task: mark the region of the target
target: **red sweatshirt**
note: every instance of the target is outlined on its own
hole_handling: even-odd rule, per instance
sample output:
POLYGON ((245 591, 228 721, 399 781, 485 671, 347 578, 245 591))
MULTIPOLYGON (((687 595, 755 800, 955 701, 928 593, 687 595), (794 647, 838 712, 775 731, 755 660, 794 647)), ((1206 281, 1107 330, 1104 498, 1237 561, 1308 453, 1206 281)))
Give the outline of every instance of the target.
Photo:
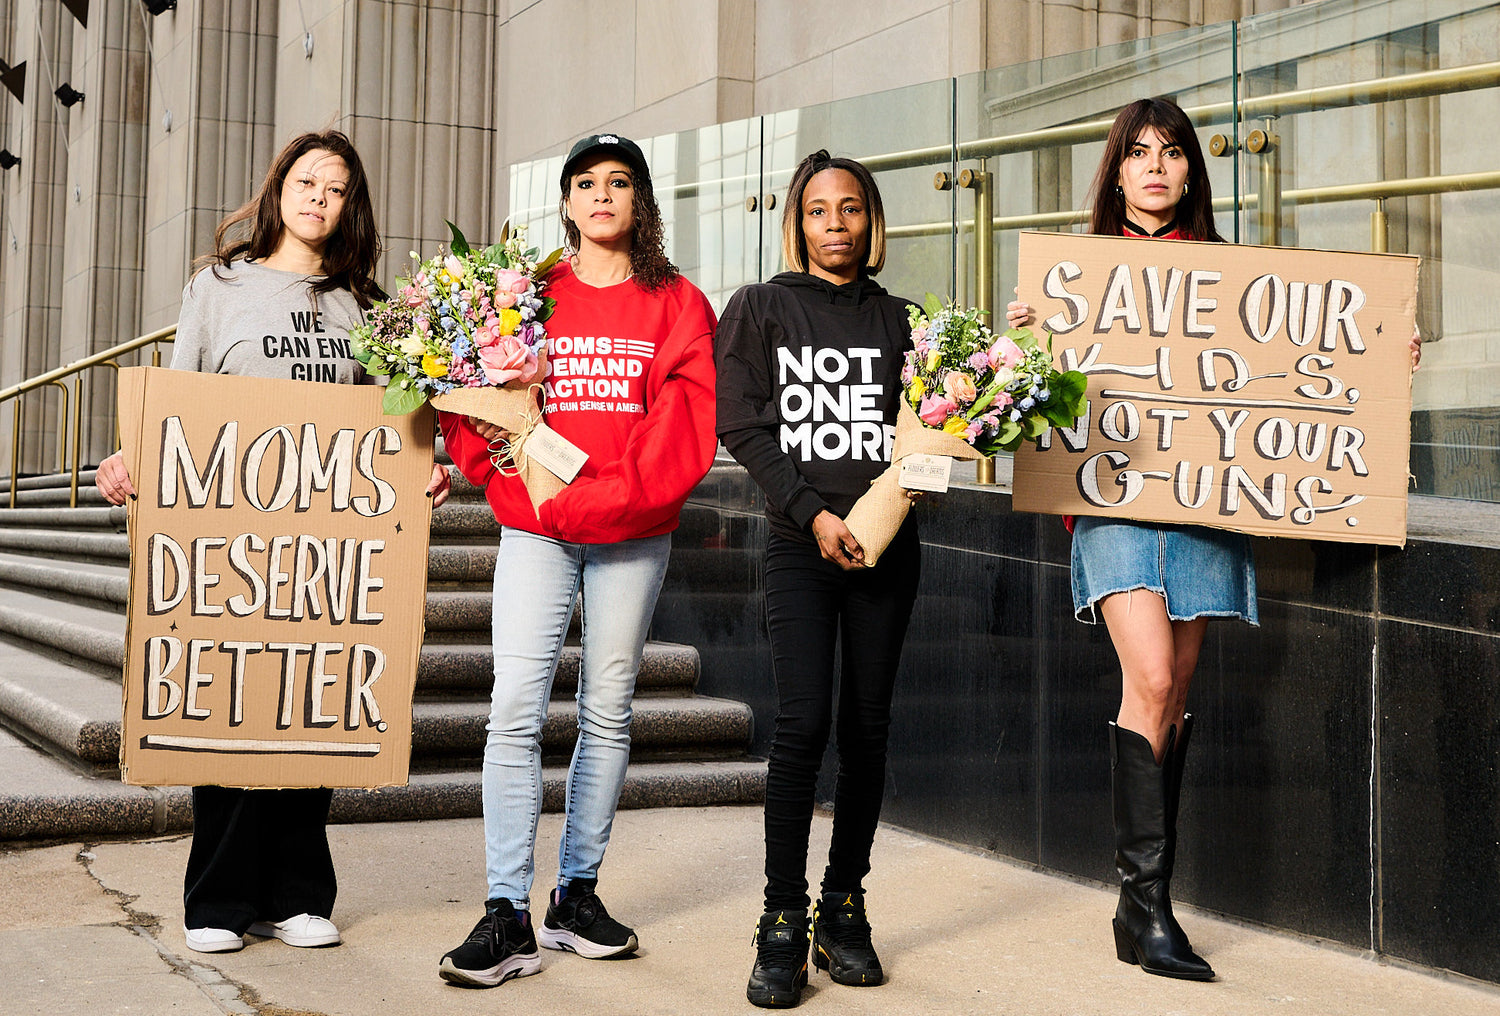
POLYGON ((716 317, 704 295, 683 277, 651 293, 630 280, 602 289, 579 282, 565 260, 550 273, 545 293, 558 302, 546 325, 549 335, 544 409, 547 425, 587 453, 588 459, 576 479, 535 513, 520 478, 501 475, 492 465, 487 445, 462 416, 438 414, 448 453, 466 478, 484 489, 497 519, 505 525, 573 543, 607 543, 653 536, 674 530, 685 498, 706 473, 715 455, 715 395, 712 341, 716 317))

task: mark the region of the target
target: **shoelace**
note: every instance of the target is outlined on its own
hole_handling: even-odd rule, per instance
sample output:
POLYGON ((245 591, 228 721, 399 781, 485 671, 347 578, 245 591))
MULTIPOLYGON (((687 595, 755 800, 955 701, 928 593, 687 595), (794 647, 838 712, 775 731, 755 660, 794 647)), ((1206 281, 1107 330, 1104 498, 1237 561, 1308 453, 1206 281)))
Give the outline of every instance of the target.
POLYGON ((867 919, 857 911, 838 910, 830 914, 821 915, 820 925, 823 935, 841 946, 870 947, 872 931, 867 919))

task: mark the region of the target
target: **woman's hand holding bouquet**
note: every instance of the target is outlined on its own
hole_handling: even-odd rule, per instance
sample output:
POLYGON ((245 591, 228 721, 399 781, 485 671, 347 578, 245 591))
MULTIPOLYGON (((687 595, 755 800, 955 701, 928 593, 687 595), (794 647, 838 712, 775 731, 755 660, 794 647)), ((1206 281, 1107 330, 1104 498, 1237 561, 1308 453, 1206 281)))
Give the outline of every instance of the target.
POLYGON ((1060 372, 1053 366, 1051 351, 1040 347, 1030 329, 1012 329, 998 336, 980 322, 981 311, 945 305, 929 293, 922 309, 910 310, 911 344, 902 373, 903 394, 890 466, 852 508, 845 522, 864 549, 864 565, 873 566, 899 530, 911 503, 900 483, 901 461, 913 455, 943 455, 959 459, 976 459, 1015 449, 1025 440, 1035 441, 1051 426, 1071 426, 1083 410, 1087 378, 1077 371, 1060 372))

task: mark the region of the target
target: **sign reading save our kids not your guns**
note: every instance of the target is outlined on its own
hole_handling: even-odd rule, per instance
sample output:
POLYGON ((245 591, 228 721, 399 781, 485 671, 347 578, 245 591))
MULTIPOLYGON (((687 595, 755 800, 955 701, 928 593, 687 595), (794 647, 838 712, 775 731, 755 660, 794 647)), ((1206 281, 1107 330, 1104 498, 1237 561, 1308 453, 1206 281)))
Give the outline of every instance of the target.
POLYGON ((413 685, 423 633, 431 501, 424 492, 432 471, 433 416, 427 407, 402 417, 381 414, 381 387, 252 378, 132 367, 120 374, 121 439, 137 497, 129 506, 131 557, 121 753, 122 779, 137 785, 212 784, 239 787, 374 787, 406 783, 410 753, 413 685))
POLYGON ((1134 238, 1027 232, 1020 239, 1018 298, 1034 309, 1033 330, 1048 334, 1061 369, 1082 371, 1089 378, 1087 410, 1073 428, 1055 428, 1035 446, 1023 445, 1015 457, 1014 506, 1017 510, 1197 524, 1268 536, 1398 545, 1405 544, 1410 428, 1411 338, 1416 305, 1418 260, 1415 256, 1334 252, 1134 238))

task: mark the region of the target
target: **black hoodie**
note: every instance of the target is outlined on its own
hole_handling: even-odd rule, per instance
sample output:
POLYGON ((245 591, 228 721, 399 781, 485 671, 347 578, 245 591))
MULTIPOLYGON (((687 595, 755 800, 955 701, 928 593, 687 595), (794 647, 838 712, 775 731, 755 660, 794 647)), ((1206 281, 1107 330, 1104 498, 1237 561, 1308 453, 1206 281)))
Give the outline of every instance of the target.
POLYGON ((825 508, 842 518, 889 462, 900 394, 900 373, 909 342, 908 302, 889 294, 868 276, 841 286, 807 273, 784 272, 765 283, 745 286, 732 297, 719 320, 714 342, 717 373, 717 436, 765 493, 768 519, 774 533, 812 543, 810 523, 825 508))

